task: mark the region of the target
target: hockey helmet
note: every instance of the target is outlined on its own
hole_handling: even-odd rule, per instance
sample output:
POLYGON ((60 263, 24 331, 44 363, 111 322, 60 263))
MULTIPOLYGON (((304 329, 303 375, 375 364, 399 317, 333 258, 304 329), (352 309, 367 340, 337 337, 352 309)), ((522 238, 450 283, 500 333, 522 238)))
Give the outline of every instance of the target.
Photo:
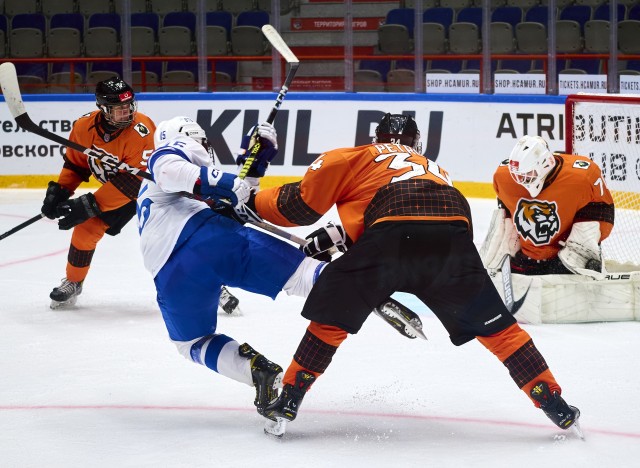
POLYGON ((213 162, 213 151, 210 145, 205 131, 198 123, 189 117, 182 116, 178 116, 171 119, 163 121, 159 123, 154 134, 154 144, 156 149, 164 145, 170 140, 180 135, 188 137, 194 140, 203 146, 210 156, 213 162))
POLYGON ((518 140, 509 157, 509 170, 511 175, 515 182, 525 187, 532 197, 536 197, 541 192, 546 177, 555 166, 555 159, 545 140, 538 136, 525 136, 518 140))
POLYGON ((415 149, 418 153, 422 153, 422 145, 420 141, 420 133, 414 118, 408 115, 386 113, 376 128, 375 133, 374 143, 392 143, 408 145, 415 149))
POLYGON ((97 107, 101 110, 108 124, 116 128, 127 128, 134 120, 137 108, 137 104, 133 90, 128 84, 118 77, 113 77, 97 83, 95 94, 97 107))

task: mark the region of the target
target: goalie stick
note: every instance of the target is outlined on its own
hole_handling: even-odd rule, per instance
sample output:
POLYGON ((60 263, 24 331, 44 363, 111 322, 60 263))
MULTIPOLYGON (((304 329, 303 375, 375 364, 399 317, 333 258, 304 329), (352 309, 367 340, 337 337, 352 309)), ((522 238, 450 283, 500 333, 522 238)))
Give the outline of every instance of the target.
MULTIPOLYGON (((270 43, 280 54, 286 61, 290 67, 283 84, 279 92, 273 107, 267 119, 268 124, 272 124, 294 78, 299 65, 299 60, 293 53, 273 26, 267 24, 262 27, 262 32, 270 43)), ((245 178, 261 148, 261 143, 258 137, 256 129, 251 137, 249 148, 249 155, 239 173, 241 179, 245 178)))

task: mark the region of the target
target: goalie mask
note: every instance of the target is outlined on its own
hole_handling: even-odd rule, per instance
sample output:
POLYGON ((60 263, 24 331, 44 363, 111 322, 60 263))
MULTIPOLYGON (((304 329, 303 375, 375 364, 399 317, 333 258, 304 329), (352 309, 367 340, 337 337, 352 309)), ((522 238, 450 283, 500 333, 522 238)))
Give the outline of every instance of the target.
POLYGON ((391 143, 407 145, 413 148, 418 153, 422 154, 422 145, 420 141, 420 133, 413 117, 406 115, 394 114, 386 113, 376 128, 373 143, 391 143))
POLYGON ((134 120, 137 108, 137 104, 133 90, 128 84, 118 77, 113 77, 97 83, 95 94, 97 107, 101 110, 104 117, 108 125, 120 129, 128 127, 134 120))
POLYGON ((546 177, 555 166, 555 159, 546 142, 543 138, 536 136, 524 136, 519 140, 509 156, 509 171, 514 181, 526 188, 532 197, 536 197, 541 192, 546 177))
POLYGON ((189 117, 179 116, 162 122, 158 125, 154 134, 154 144, 156 149, 164 145, 170 140, 180 135, 186 136, 194 140, 203 146, 208 153, 213 163, 213 151, 209 143, 206 133, 198 123, 189 117))

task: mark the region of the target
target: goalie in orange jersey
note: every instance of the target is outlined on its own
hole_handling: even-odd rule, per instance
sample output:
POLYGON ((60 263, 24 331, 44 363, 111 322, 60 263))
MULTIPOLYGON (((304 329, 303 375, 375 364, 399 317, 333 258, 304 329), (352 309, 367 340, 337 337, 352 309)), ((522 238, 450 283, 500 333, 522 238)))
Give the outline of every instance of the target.
MULTIPOLYGON (((357 333, 373 308, 396 291, 412 293, 430 308, 446 328, 454 345, 461 345, 476 338, 505 364, 514 382, 563 430, 573 425, 580 415, 578 409, 568 405, 560 395, 561 389, 531 338, 516 322, 506 308, 482 264, 473 240, 471 213, 467 200, 452 184, 447 172, 421 154, 420 132, 411 116, 385 114, 376 129, 374 143, 360 147, 335 149, 322 154, 310 165, 301 181, 258 192, 249 203, 264 219, 284 227, 313 224, 335 204, 347 234, 336 243, 351 246, 345 253, 327 266, 314 285, 301 313, 311 322, 286 372, 282 393, 265 411, 266 416, 278 422, 295 419, 303 398, 315 380, 326 371, 340 345, 350 333, 357 333)), ((275 434, 282 433, 282 426, 268 425, 267 430, 275 434)))
MULTIPOLYGON (((58 287, 54 288, 50 295, 52 308, 75 304, 87 274, 97 245, 104 234, 117 235, 126 224, 136 213, 136 200, 141 181, 138 177, 127 172, 119 172, 72 148, 67 148, 64 164, 57 181, 49 182, 41 212, 50 219, 59 218, 59 228, 63 230, 73 229, 66 267, 66 276, 58 287), (91 175, 103 185, 94 192, 85 194, 75 198, 70 198, 82 182, 88 182, 91 175)), ((96 86, 96 104, 99 110, 81 116, 74 124, 69 139, 86 147, 114 156, 131 166, 142 170, 146 169, 146 159, 154 149, 153 134, 156 127, 149 117, 137 111, 137 104, 132 87, 119 78, 115 77, 99 82, 96 86)))
POLYGON ((559 153, 552 154, 545 140, 537 136, 524 136, 519 140, 508 158, 501 163, 495 173, 493 183, 498 199, 499 208, 494 212, 490 228, 480 252, 485 266, 489 269, 500 269, 503 257, 509 253, 512 272, 527 275, 569 274, 574 273, 600 278, 604 277, 603 262, 600 244, 612 231, 614 220, 614 203, 597 164, 586 157, 559 153))

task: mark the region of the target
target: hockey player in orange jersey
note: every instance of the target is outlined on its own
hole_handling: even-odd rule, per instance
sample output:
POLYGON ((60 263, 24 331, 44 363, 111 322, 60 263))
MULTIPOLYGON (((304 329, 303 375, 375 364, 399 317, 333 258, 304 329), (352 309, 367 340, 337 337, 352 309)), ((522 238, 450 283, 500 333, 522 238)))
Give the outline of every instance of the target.
MULTIPOLYGON (((346 232, 336 243, 351 246, 344 254, 328 265, 313 287, 301 314, 311 322, 285 374, 283 390, 277 400, 267 407, 266 415, 278 422, 295 419, 303 398, 315 380, 325 372, 338 348, 350 333, 357 333, 373 308, 396 291, 412 293, 430 308, 446 328, 454 345, 461 345, 476 338, 505 365, 514 381, 555 424, 564 429, 572 426, 579 416, 577 408, 568 405, 560 395, 561 389, 531 338, 517 323, 505 307, 483 266, 473 241, 471 214, 467 199, 453 186, 447 172, 421 154, 420 133, 414 120, 409 116, 385 114, 376 129, 374 143, 365 146, 332 150, 322 154, 309 167, 302 181, 260 191, 250 203, 264 219, 282 226, 308 225, 314 223, 335 204, 346 232)), ((326 238, 335 238, 335 231, 327 229, 326 238)), ((276 425, 267 429, 277 433, 282 429, 276 425)))
POLYGON ((485 266, 490 269, 500 269, 500 263, 506 254, 511 255, 511 272, 527 275, 566 274, 574 273, 597 277, 603 273, 603 262, 600 244, 612 231, 614 220, 614 203, 597 164, 586 157, 559 153, 552 154, 545 140, 537 136, 525 136, 519 140, 508 158, 502 162, 494 174, 493 185, 497 195, 499 208, 495 212, 481 254, 485 266))
MULTIPOLYGON (((63 230, 73 229, 66 267, 66 275, 61 284, 51 292, 51 308, 75 304, 77 297, 81 292, 97 245, 104 234, 117 235, 136 212, 136 199, 142 180, 128 172, 119 172, 71 148, 67 148, 64 164, 57 181, 49 182, 41 212, 50 219, 59 218, 59 228, 63 230), (103 185, 94 192, 85 194, 75 198, 70 198, 82 182, 88 182, 91 175, 103 185)), ((132 87, 115 76, 96 84, 96 104, 99 110, 81 116, 74 124, 69 139, 85 147, 97 150, 116 157, 130 166, 146 170, 145 161, 153 150, 153 134, 156 127, 149 117, 137 111, 137 104, 132 87)))

